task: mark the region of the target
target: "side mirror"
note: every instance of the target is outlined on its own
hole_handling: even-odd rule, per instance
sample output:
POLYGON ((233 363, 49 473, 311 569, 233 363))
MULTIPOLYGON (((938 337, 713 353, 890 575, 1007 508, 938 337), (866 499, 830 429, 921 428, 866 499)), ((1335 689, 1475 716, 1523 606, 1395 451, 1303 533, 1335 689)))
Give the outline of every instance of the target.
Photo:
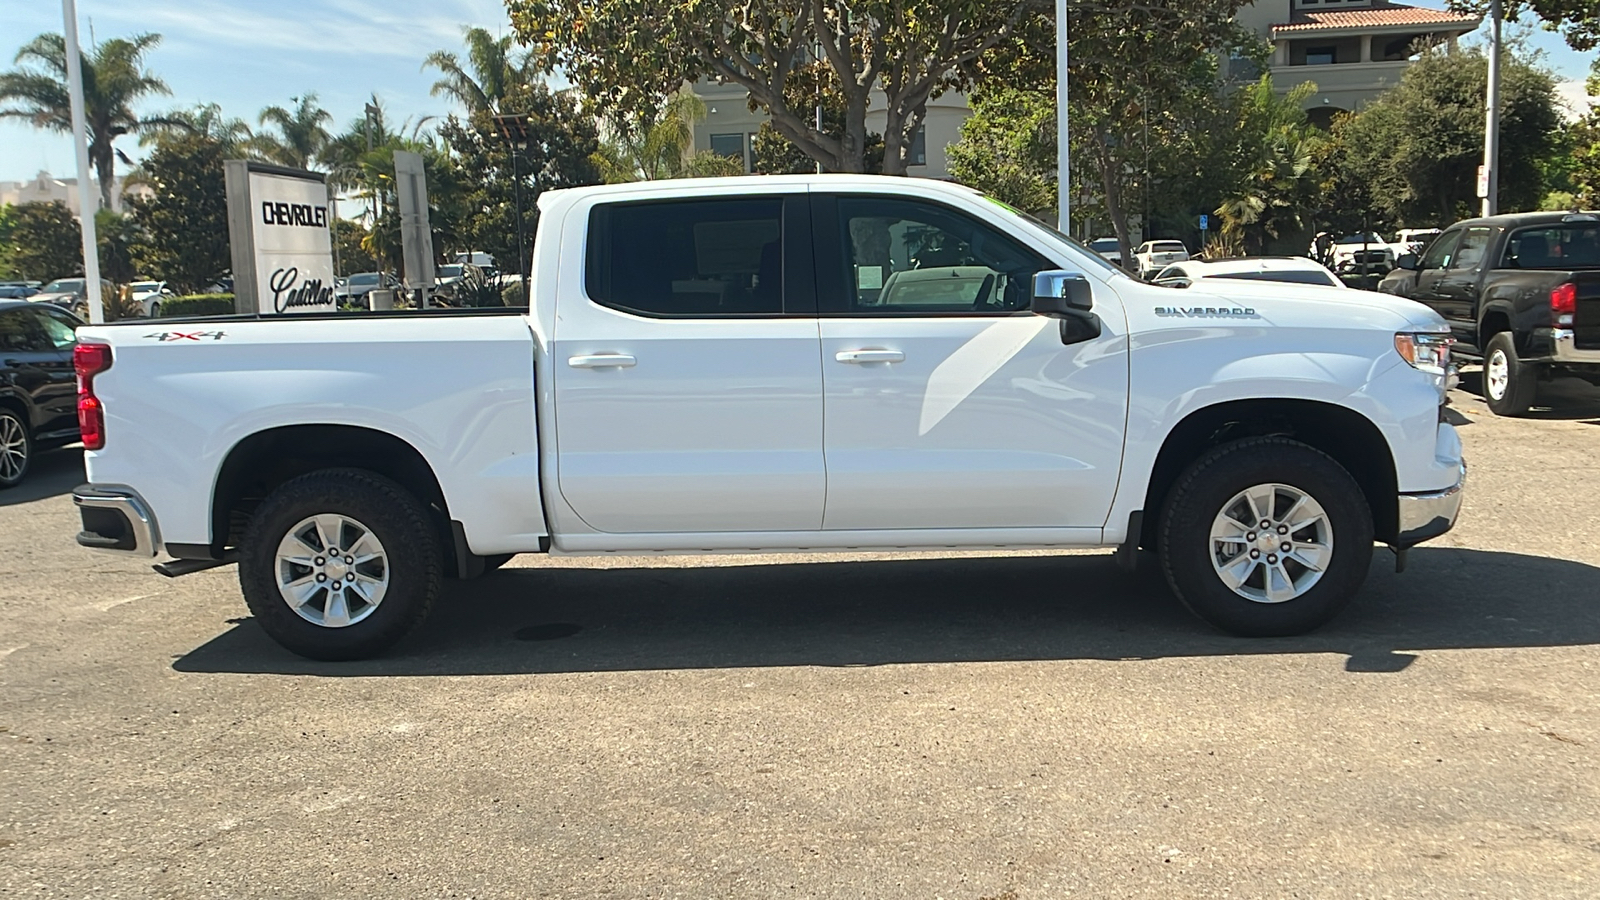
POLYGON ((1031 310, 1034 314, 1056 318, 1066 318, 1087 312, 1093 308, 1091 283, 1080 273, 1059 270, 1046 270, 1035 274, 1031 310))
POLYGON ((1410 271, 1416 271, 1420 269, 1419 259, 1417 255, 1413 253, 1403 253, 1396 260, 1396 267, 1410 271))

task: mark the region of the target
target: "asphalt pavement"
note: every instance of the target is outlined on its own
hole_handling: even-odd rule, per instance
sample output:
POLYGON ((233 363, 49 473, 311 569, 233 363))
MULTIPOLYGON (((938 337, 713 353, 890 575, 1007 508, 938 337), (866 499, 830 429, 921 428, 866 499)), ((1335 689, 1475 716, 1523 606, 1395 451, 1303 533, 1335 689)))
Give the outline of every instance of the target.
POLYGON ((1472 471, 1459 529, 1414 553, 1403 576, 1380 550, 1363 594, 1332 626, 1300 639, 1246 640, 1219 634, 1185 614, 1150 567, 1126 576, 1102 553, 990 553, 551 559, 528 555, 484 580, 452 585, 423 630, 380 661, 313 664, 278 649, 247 616, 231 567, 168 581, 138 562, 79 550, 69 491, 83 476, 75 450, 45 455, 32 481, 0 498, 0 896, 94 898, 981 898, 1380 897, 1585 898, 1600 896, 1600 515, 1600 390, 1567 383, 1548 393, 1557 406, 1521 420, 1497 419, 1467 390, 1453 400, 1472 471))

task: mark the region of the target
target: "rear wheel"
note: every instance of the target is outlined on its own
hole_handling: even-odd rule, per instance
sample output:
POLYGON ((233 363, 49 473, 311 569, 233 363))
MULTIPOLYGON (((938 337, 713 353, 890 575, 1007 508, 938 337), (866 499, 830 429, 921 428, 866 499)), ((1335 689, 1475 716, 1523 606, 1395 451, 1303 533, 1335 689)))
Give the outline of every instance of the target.
POLYGON ((442 568, 442 546, 422 504, 399 484, 368 471, 356 469, 325 469, 291 480, 274 491, 256 509, 241 545, 239 576, 246 603, 265 631, 284 647, 300 655, 319 660, 347 660, 375 656, 399 641, 425 619, 439 590, 442 568))
POLYGON ((1316 449, 1283 437, 1242 440, 1212 449, 1179 477, 1162 514, 1158 544, 1164 572, 1174 593, 1197 616, 1226 631, 1245 636, 1299 635, 1325 624, 1349 602, 1364 581, 1372 557, 1373 523, 1362 489, 1340 464, 1316 449))
POLYGON ((148 315, 149 318, 160 318, 161 305, 159 302, 152 302, 148 315))
POLYGON ((1518 356, 1512 334, 1508 332, 1499 332, 1491 338, 1486 348, 1483 375, 1483 387, 1487 405, 1497 415, 1510 417, 1525 414, 1533 405, 1537 391, 1537 374, 1533 366, 1522 362, 1518 356))
POLYGON ((33 448, 31 433, 21 415, 9 407, 0 407, 0 489, 15 487, 25 478, 31 463, 33 448))

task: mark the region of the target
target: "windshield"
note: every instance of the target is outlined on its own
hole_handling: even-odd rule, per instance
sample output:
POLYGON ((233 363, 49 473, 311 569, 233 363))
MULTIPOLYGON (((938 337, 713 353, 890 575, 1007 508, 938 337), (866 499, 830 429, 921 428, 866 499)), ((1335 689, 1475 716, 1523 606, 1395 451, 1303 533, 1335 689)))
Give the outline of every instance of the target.
POLYGON ((1103 238, 1094 240, 1088 245, 1090 249, 1098 253, 1111 252, 1118 251, 1120 248, 1118 240, 1114 238, 1103 238))
POLYGON ((349 283, 352 285, 361 285, 376 284, 379 276, 375 273, 364 273, 350 276, 349 283))
POLYGON ((445 265, 438 268, 437 273, 438 277, 457 277, 462 275, 463 271, 463 266, 458 264, 456 265, 445 265))
POLYGON ((1357 234, 1340 238, 1334 243, 1341 244, 1381 244, 1385 242, 1375 234, 1363 235, 1357 234))
POLYGON ((1151 252, 1186 252, 1186 248, 1182 243, 1173 241, 1157 241, 1151 244, 1151 252))
POLYGON ((992 197, 982 195, 985 199, 1013 215, 1026 226, 1045 235, 1052 240, 1066 244, 1081 255, 1085 263, 1099 268, 1105 274, 1127 275, 1124 271, 1105 259, 1082 243, 1040 219, 992 197))
POLYGON ((1600 268, 1600 221, 1562 223, 1543 227, 1529 228, 1513 233, 1507 242, 1503 268, 1563 270, 1600 268))
POLYGON ((139 292, 149 292, 158 290, 160 286, 160 282, 137 282, 130 285, 132 291, 139 292))
POLYGON ((82 289, 84 284, 83 280, 79 279, 60 279, 51 282, 42 289, 41 293, 61 293, 76 292, 82 289))

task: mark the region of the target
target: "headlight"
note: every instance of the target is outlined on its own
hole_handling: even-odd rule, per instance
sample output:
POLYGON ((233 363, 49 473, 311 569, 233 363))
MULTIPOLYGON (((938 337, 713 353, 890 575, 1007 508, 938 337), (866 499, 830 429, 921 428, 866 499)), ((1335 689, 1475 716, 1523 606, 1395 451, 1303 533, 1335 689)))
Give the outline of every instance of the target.
POLYGON ((1394 345, 1397 352, 1407 363, 1418 370, 1439 376, 1447 376, 1450 366, 1450 352, 1455 339, 1448 334, 1423 332, 1401 332, 1394 335, 1394 345))

